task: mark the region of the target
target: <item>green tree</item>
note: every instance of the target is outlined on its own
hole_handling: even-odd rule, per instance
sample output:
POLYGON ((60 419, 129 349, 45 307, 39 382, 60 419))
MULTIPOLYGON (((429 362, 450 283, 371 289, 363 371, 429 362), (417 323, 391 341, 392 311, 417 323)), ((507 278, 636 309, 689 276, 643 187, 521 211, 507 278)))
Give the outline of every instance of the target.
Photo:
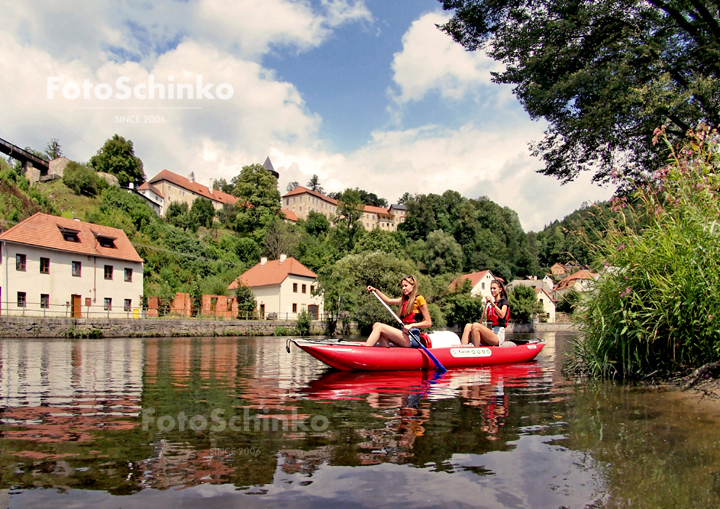
POLYGON ((286 190, 288 193, 292 191, 298 187, 299 185, 300 184, 296 181, 292 181, 286 186, 286 190))
POLYGON ((308 214, 307 218, 302 224, 307 233, 314 236, 323 236, 329 231, 330 223, 325 215, 311 210, 308 214))
POLYGON ((531 323, 533 315, 543 312, 542 304, 538 300, 534 288, 527 286, 519 285, 507 294, 510 302, 511 314, 511 320, 521 323, 531 323))
POLYGON ((367 251, 380 251, 392 254, 400 255, 403 251, 402 247, 398 241, 396 235, 392 232, 386 231, 379 228, 375 228, 363 233, 355 244, 352 251, 354 253, 359 253, 367 251))
POLYGON ((63 173, 63 183, 77 194, 80 195, 94 196, 98 194, 97 172, 92 169, 82 166, 71 160, 68 164, 63 173))
POLYGON ((312 321, 312 317, 306 309, 302 309, 299 314, 298 312, 295 331, 302 336, 307 336, 310 331, 312 321))
POLYGON ((258 163, 242 167, 241 173, 237 178, 234 193, 238 198, 236 205, 238 212, 236 220, 236 228, 241 233, 249 234, 255 233, 260 239, 265 228, 277 217, 280 210, 281 197, 277 187, 277 182, 274 176, 258 163))
POLYGON ((533 119, 543 118, 550 124, 543 139, 532 147, 532 153, 543 157, 546 166, 540 172, 569 182, 582 171, 593 171, 595 181, 610 181, 614 170, 620 164, 627 175, 638 176, 664 163, 664 158, 651 141, 653 129, 667 123, 670 139, 677 139, 702 120, 717 128, 720 118, 720 17, 717 2, 669 0, 601 0, 586 2, 559 0, 440 0, 445 10, 454 10, 454 16, 440 28, 469 50, 484 48, 489 56, 503 63, 504 71, 493 73, 495 83, 514 85, 513 91, 533 119))
POLYGON ((238 319, 249 319, 253 317, 257 308, 257 303, 253 292, 243 281, 238 278, 238 285, 235 290, 235 295, 238 305, 238 319))
POLYGON ((215 212, 214 208, 209 199, 202 198, 195 199, 189 212, 190 220, 190 224, 197 224, 206 228, 208 228, 212 225, 215 212))
POLYGON ((52 138, 50 142, 47 145, 45 149, 45 154, 51 160, 62 156, 61 146, 56 138, 52 138))
POLYGON ((189 205, 185 202, 171 202, 166 211, 165 218, 169 223, 184 230, 188 229, 190 223, 189 218, 189 205))
POLYGON ((90 158, 89 165, 97 171, 111 174, 116 176, 120 185, 124 187, 131 183, 137 187, 145 181, 145 176, 142 162, 134 153, 133 142, 115 134, 112 138, 108 139, 100 150, 95 155, 90 158))
POLYGON ((324 194, 324 190, 322 186, 320 184, 318 175, 314 174, 313 174, 309 182, 307 183, 306 187, 311 190, 317 192, 321 194, 324 194))
POLYGON ((441 230, 436 230, 428 235, 425 245, 425 253, 424 260, 427 273, 434 275, 460 272, 463 265, 463 252, 461 247, 455 240, 453 236, 441 230))

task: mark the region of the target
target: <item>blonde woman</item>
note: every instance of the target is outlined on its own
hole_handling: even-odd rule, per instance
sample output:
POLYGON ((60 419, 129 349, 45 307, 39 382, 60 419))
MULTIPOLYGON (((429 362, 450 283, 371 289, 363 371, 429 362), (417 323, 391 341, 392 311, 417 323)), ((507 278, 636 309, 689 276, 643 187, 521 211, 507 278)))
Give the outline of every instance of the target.
POLYGON ((366 346, 373 346, 378 345, 388 347, 391 342, 402 347, 419 347, 416 340, 408 334, 411 329, 419 329, 432 327, 432 322, 425 298, 418 294, 417 280, 411 275, 407 275, 401 280, 400 285, 402 294, 400 298, 391 299, 371 285, 367 287, 367 292, 375 292, 387 305, 400 305, 400 317, 404 325, 402 331, 384 323, 374 323, 372 331, 366 342, 366 346))
POLYGON ((492 329, 481 323, 476 322, 465 326, 461 340, 462 345, 468 345, 471 339, 475 347, 482 345, 489 346, 501 346, 505 340, 505 330, 510 312, 510 307, 504 287, 499 281, 493 281, 490 288, 491 296, 486 296, 487 306, 487 320, 492 324, 492 329))

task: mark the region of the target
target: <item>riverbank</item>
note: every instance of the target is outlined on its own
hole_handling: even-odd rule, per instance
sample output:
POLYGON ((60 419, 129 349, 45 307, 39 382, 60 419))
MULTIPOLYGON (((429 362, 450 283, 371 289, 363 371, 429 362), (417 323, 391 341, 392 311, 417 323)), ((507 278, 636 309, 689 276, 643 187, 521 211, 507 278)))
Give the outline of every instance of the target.
MULTIPOLYGON (((285 333, 279 335, 289 335, 296 326, 295 321, 273 320, 203 320, 99 318, 84 319, 27 317, 0 317, 0 338, 70 338, 129 337, 228 336, 272 336, 284 329, 285 333)), ((542 324, 511 324, 507 333, 575 332, 573 324, 542 324)), ((326 323, 322 321, 312 321, 310 335, 321 335, 326 333, 326 323)), ((339 335, 358 334, 357 324, 351 323, 334 332, 339 335)))

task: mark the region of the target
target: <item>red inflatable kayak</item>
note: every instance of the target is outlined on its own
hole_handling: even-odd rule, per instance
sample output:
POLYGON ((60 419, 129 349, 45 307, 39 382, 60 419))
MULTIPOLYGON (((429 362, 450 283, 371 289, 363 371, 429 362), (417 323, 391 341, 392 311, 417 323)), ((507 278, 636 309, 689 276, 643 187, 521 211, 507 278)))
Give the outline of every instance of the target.
MULTIPOLYGON (((436 366, 423 349, 394 347, 367 347, 360 343, 346 342, 335 340, 315 340, 294 339, 290 341, 309 354, 332 367, 345 371, 423 370, 436 370, 436 366)), ((504 364, 532 361, 543 349, 545 343, 534 340, 530 342, 510 347, 485 347, 463 346, 457 344, 445 345, 433 338, 433 345, 429 350, 446 369, 504 364)))

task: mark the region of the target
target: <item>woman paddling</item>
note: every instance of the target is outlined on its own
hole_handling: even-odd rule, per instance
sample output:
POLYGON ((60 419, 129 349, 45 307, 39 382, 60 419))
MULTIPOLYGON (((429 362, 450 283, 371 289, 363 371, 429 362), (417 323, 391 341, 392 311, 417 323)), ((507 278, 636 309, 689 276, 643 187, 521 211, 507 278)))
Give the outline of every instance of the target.
POLYGON ((464 329, 461 341, 464 345, 469 344, 470 339, 475 346, 485 345, 488 346, 501 346, 505 340, 505 330, 509 316, 510 310, 509 302, 505 290, 500 282, 496 280, 492 282, 490 288, 491 296, 486 296, 487 304, 487 319, 492 325, 492 329, 480 323, 467 324, 464 329))
POLYGON ((432 322, 425 299, 422 295, 418 295, 418 289, 416 279, 411 275, 407 275, 400 282, 402 294, 401 298, 391 299, 372 286, 367 287, 367 292, 375 292, 387 305, 400 305, 400 317, 404 324, 403 329, 399 330, 389 325, 377 322, 373 325, 373 329, 366 342, 366 346, 372 346, 376 344, 387 347, 391 342, 399 346, 405 347, 420 346, 412 344, 415 340, 409 336, 410 329, 428 328, 432 326, 432 322))

